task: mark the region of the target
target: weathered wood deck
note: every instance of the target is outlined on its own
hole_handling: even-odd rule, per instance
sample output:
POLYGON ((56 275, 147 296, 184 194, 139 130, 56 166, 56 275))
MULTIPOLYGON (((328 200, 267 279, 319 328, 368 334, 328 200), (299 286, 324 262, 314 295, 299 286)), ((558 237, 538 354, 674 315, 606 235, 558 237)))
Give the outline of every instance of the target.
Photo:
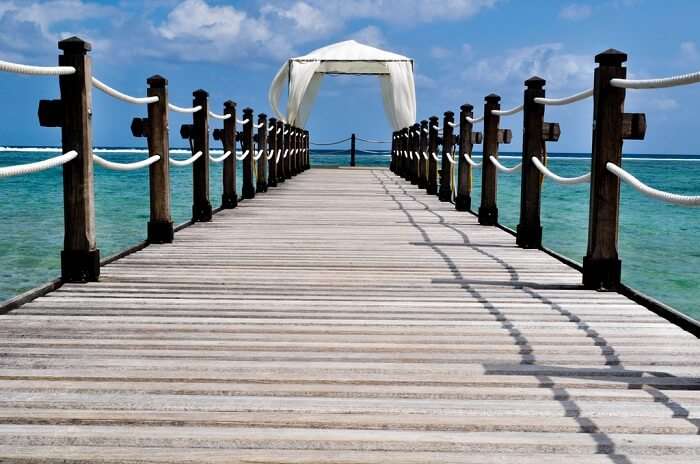
POLYGON ((179 232, 173 245, 151 246, 105 267, 99 283, 68 285, 0 318, 0 462, 65 462, 448 463, 697 463, 700 459, 700 341, 619 294, 581 290, 579 273, 542 252, 515 248, 513 237, 496 228, 479 226, 471 215, 459 212, 382 169, 370 170, 310 170, 233 210, 216 215, 212 223, 197 224, 179 232))

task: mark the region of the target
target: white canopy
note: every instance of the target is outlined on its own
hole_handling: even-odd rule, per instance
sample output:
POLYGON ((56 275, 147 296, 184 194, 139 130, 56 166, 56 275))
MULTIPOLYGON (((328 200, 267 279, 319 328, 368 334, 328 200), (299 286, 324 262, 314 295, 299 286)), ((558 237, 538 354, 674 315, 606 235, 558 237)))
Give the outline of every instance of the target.
POLYGON ((305 126, 317 94, 324 74, 377 75, 380 80, 382 95, 386 114, 395 131, 415 123, 416 114, 416 101, 413 71, 413 60, 403 56, 359 43, 353 40, 347 40, 318 49, 306 55, 288 60, 279 71, 273 80, 269 92, 269 102, 277 117, 299 127, 305 126), (285 82, 288 82, 287 118, 283 116, 279 110, 279 101, 285 82))

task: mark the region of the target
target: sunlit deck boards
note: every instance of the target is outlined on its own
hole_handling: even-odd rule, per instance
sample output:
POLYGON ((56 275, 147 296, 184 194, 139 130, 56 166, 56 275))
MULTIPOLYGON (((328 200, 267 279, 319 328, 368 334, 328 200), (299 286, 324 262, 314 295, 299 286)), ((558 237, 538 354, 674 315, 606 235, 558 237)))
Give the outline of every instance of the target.
POLYGON ((471 215, 457 212, 383 169, 369 170, 311 170, 233 210, 216 215, 212 223, 195 225, 179 232, 173 245, 152 246, 105 267, 99 284, 69 285, 0 318, 0 457, 12 462, 244 462, 423 463, 697 463, 700 458, 700 341, 618 294, 579 290, 580 274, 540 251, 516 249, 513 237, 496 228, 479 226, 471 215))

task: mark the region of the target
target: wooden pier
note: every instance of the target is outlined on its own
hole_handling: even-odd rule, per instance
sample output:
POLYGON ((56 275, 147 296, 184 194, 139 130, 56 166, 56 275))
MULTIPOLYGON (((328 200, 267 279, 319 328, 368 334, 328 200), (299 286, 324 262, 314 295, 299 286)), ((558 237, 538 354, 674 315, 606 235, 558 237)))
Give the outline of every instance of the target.
POLYGON ((100 282, 66 285, 0 317, 0 463, 228 463, 232 462, 289 463, 698 463, 700 453, 700 342, 693 336, 618 293, 583 289, 581 274, 541 250, 518 248, 513 236, 496 227, 479 225, 477 219, 384 169, 311 169, 268 191, 178 232, 172 244, 154 244, 101 268, 100 282))

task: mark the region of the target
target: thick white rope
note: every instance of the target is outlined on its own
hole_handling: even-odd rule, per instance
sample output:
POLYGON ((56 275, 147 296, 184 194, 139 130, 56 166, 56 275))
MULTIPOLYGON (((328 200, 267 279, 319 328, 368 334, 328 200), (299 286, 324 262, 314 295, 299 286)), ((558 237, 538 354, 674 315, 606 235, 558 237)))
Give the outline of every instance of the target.
POLYGON ((241 120, 236 119, 236 122, 241 125, 244 125, 251 121, 250 120, 249 118, 245 118, 247 119, 241 120))
POLYGON ((229 150, 219 157, 214 157, 210 155, 209 154, 210 161, 215 162, 213 163, 218 163, 222 162, 229 157, 232 153, 233 152, 229 150))
POLYGON ((700 70, 698 72, 664 78, 642 80, 620 79, 611 79, 610 84, 615 87, 634 89, 648 89, 665 88, 692 84, 700 82, 700 70))
POLYGON ((445 152, 444 154, 445 154, 448 160, 451 164, 456 164, 456 161, 454 157, 449 153, 445 152))
POLYGON ((240 157, 237 153, 236 156, 237 160, 243 160, 249 155, 250 151, 251 150, 247 150, 240 155, 240 157))
POLYGON ((118 163, 107 160, 93 153, 93 159, 95 163, 107 169, 118 171, 131 171, 143 168, 149 166, 154 163, 160 160, 160 155, 155 155, 143 160, 131 163, 118 163))
POLYGON ((431 125, 432 129, 440 131, 439 130, 441 129, 437 126, 433 125, 432 127, 431 125))
POLYGON ((478 163, 473 160, 470 156, 465 153, 464 152, 464 157, 467 162, 471 166, 475 168, 481 167, 483 163, 483 161, 478 163))
POLYGON ((18 74, 50 76, 74 74, 76 71, 74 67, 68 66, 62 66, 50 67, 26 65, 4 61, 0 60, 0 71, 9 72, 18 74))
POLYGON ((497 169, 498 170, 505 173, 514 173, 520 170, 522 166, 522 162, 519 163, 512 167, 506 167, 501 164, 494 156, 490 155, 489 158, 492 163, 497 169))
POLYGON ((278 128, 276 132, 276 134, 279 134, 282 130, 282 128, 278 128))
POLYGON ((283 133, 283 135, 288 135, 289 131, 290 130, 285 130, 283 133))
POLYGON ((193 163, 203 155, 202 151, 199 151, 189 158, 184 160, 178 160, 171 158, 169 158, 169 163, 175 166, 182 167, 187 166, 193 163))
POLYGON ((111 96, 117 99, 133 104, 147 104, 154 103, 159 101, 159 96, 145 97, 133 97, 129 95, 123 93, 111 87, 100 81, 93 76, 92 81, 93 86, 106 94, 111 96))
POLYGON ((466 120, 470 123, 472 124, 476 124, 484 121, 484 116, 483 116, 475 118, 467 117, 466 116, 466 120))
POLYGON ((535 157, 530 158, 536 167, 545 177, 549 178, 558 183, 566 185, 581 184, 590 182, 591 173, 590 172, 580 176, 574 177, 564 177, 557 175, 548 169, 540 160, 535 157))
POLYGON ((423 151, 422 153, 423 153, 424 160, 428 160, 429 158, 429 156, 427 152, 423 151))
POLYGON ((459 126, 460 125, 453 122, 449 122, 448 120, 447 124, 452 127, 455 128, 459 126))
POLYGON ((653 188, 645 184, 631 174, 609 161, 606 165, 607 170, 626 182, 638 191, 652 198, 677 205, 688 206, 700 206, 700 195, 696 196, 688 196, 670 193, 653 188))
POLYGON ((18 165, 4 167, 0 168, 0 178, 4 177, 8 177, 34 173, 38 172, 62 165, 76 158, 78 154, 76 151, 70 151, 66 153, 52 158, 36 162, 18 165))
POLYGON ((168 106, 170 110, 181 113, 194 113, 199 111, 203 108, 199 104, 198 106, 189 108, 181 107, 178 106, 168 102, 168 106))
POLYGON ((274 155, 275 154, 275 150, 269 150, 267 155, 265 159, 269 161, 274 155))
POLYGON ((289 154, 289 149, 285 149, 283 154, 283 158, 287 158, 289 154))
POLYGON ((260 127, 264 127, 262 126, 266 124, 263 122, 261 122, 257 124, 254 124, 254 127, 257 129, 262 128, 260 127))
POLYGON ((516 114, 520 112, 524 109, 524 105, 520 105, 515 107, 507 110, 491 110, 491 114, 498 116, 508 116, 516 114))
POLYGON ((267 127, 267 131, 269 132, 270 131, 276 126, 273 125, 271 125, 267 127))
POLYGON ((569 104, 583 100, 589 98, 593 96, 593 88, 591 88, 580 92, 566 97, 560 98, 550 98, 538 97, 534 98, 535 103, 546 105, 556 106, 560 106, 569 104))
POLYGON ((221 120, 225 120, 229 119, 232 115, 230 114, 226 114, 220 115, 215 113, 211 111, 208 111, 209 116, 215 119, 221 120))
POLYGON ((260 150, 255 153, 254 151, 253 158, 253 159, 257 161, 262 155, 264 151, 265 150, 260 150))
POLYGON ((282 152, 282 150, 280 149, 278 149, 276 155, 276 163, 280 163, 279 162, 282 152))
POLYGON ((433 153, 432 151, 431 155, 435 161, 439 161, 439 159, 434 151, 433 153))
POLYGON ((429 133, 429 129, 427 128, 425 128, 421 129, 425 132, 423 133, 429 133))

